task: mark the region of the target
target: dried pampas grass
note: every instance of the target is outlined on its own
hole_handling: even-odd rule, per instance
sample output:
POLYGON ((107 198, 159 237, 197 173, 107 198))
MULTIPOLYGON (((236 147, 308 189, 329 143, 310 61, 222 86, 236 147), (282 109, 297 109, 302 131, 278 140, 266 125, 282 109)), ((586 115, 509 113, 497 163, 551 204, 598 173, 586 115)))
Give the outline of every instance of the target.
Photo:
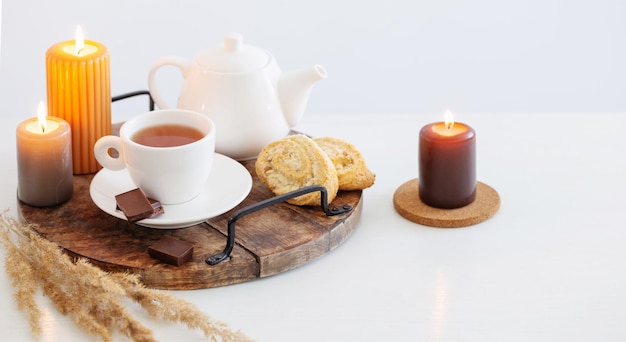
POLYGON ((136 275, 124 273, 107 273, 83 259, 72 260, 58 245, 43 238, 30 225, 22 225, 5 212, 0 215, 0 236, 6 250, 5 269, 16 291, 14 296, 20 309, 27 314, 33 336, 39 337, 41 333, 40 319, 41 313, 34 299, 34 295, 40 287, 43 294, 50 298, 60 312, 72 318, 75 323, 90 334, 99 337, 104 341, 112 341, 112 333, 116 330, 136 341, 155 341, 151 330, 143 326, 126 312, 124 299, 130 299, 140 305, 154 318, 185 324, 189 328, 202 330, 207 338, 212 341, 250 341, 243 333, 231 331, 225 324, 207 317, 192 304, 161 291, 148 289, 143 286, 136 275))

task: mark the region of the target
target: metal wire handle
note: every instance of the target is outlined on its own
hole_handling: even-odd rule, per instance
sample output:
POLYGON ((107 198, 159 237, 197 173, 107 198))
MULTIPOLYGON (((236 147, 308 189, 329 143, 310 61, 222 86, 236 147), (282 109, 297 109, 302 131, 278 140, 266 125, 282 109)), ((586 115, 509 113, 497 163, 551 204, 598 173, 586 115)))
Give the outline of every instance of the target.
POLYGON ((138 90, 140 91, 136 91, 128 93, 127 93, 112 97, 111 101, 114 102, 136 96, 143 95, 148 95, 149 97, 149 111, 153 111, 155 107, 155 104, 153 99, 149 91, 147 90, 138 90))
POLYGON ((350 205, 344 205, 341 207, 337 207, 329 208, 327 203, 328 197, 327 189, 323 186, 319 185, 312 185, 267 199, 236 211, 228 220, 228 230, 227 243, 225 248, 222 252, 207 258, 206 261, 209 265, 216 265, 229 257, 235 245, 235 225, 237 220, 244 216, 270 206, 276 204, 280 203, 295 197, 317 191, 321 191, 321 206, 324 212, 328 216, 343 214, 353 209, 350 205))

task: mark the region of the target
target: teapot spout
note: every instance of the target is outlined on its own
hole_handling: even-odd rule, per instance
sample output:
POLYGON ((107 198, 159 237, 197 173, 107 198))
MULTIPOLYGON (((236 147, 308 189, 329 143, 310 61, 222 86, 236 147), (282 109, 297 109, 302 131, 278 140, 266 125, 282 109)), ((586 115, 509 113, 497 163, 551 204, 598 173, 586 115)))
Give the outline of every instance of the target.
POLYGON ((299 70, 282 73, 278 81, 277 89, 282 110, 289 127, 294 127, 299 121, 303 114, 309 98, 312 87, 318 81, 327 77, 327 72, 321 65, 314 65, 314 66, 299 70))

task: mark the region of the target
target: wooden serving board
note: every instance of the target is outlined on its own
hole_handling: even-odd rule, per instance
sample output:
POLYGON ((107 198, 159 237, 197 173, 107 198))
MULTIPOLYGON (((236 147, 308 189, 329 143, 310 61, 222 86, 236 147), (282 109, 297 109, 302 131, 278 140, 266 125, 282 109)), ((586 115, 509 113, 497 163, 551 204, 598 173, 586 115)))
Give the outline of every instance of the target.
POLYGON ((204 262, 207 257, 221 252, 226 245, 227 221, 236 210, 274 196, 259 180, 254 171, 254 160, 241 162, 252 175, 253 183, 251 192, 243 202, 229 212, 192 227, 168 230, 147 228, 114 217, 100 210, 92 201, 89 194, 89 186, 93 175, 74 175, 74 190, 72 199, 59 207, 39 208, 20 203, 19 208, 21 217, 25 222, 36 224, 36 230, 45 237, 63 247, 70 255, 87 258, 94 264, 107 271, 127 271, 139 275, 147 287, 163 289, 198 289, 216 287, 245 282, 287 271, 322 256, 335 248, 348 238, 355 228, 362 209, 362 191, 340 192, 330 206, 351 205, 353 210, 343 215, 327 217, 320 207, 302 207, 281 203, 242 217, 236 224, 236 244, 229 259, 212 266, 204 262), (192 260, 180 266, 168 265, 148 256, 147 248, 166 234, 194 244, 194 251, 192 260))

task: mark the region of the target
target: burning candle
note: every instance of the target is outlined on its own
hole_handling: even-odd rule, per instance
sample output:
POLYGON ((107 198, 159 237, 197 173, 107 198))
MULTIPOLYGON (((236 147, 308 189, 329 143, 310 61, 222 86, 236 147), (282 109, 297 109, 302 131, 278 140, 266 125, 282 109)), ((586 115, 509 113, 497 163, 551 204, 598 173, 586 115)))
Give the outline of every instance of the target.
POLYGON ((453 122, 452 114, 448 111, 444 122, 433 123, 425 126, 420 130, 419 145, 419 195, 422 202, 433 207, 447 209, 458 208, 469 204, 474 201, 476 192, 475 133, 471 127, 465 124, 453 122))
POLYGON ((100 137, 111 134, 111 113, 110 68, 108 49, 102 44, 94 41, 84 40, 82 31, 78 26, 75 40, 61 42, 49 48, 46 54, 46 64, 48 111, 50 115, 62 118, 69 122, 72 132, 72 140, 73 170, 74 174, 85 174, 97 172, 101 167, 95 159, 93 151, 94 144, 100 137))
POLYGON ((73 187, 71 141, 71 127, 65 120, 55 117, 47 117, 43 102, 39 104, 38 117, 26 120, 17 127, 16 134, 18 177, 18 198, 23 202, 32 206, 43 207, 58 205, 67 201, 72 197, 73 187))

